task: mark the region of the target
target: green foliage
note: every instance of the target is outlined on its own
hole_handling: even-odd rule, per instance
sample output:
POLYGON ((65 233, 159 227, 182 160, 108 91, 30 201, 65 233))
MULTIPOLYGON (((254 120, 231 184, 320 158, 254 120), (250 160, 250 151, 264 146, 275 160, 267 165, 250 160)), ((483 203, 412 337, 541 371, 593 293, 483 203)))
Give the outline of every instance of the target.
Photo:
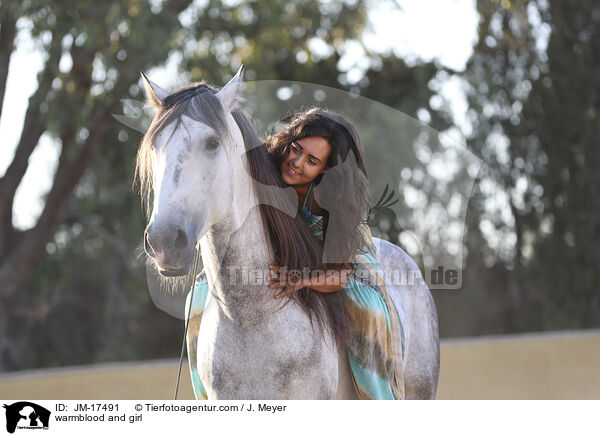
POLYGON ((48 54, 45 66, 38 78, 40 85, 29 104, 41 109, 44 129, 60 142, 61 154, 55 185, 64 186, 66 174, 77 174, 79 158, 93 140, 92 154, 73 190, 55 211, 57 225, 47 237, 46 251, 26 283, 10 303, 10 333, 16 343, 0 364, 9 369, 103 361, 174 356, 179 349, 183 326, 180 320, 173 319, 153 306, 147 292, 144 260, 139 258, 141 240, 145 224, 138 197, 131 187, 139 134, 121 125, 109 115, 120 112, 122 98, 142 99, 139 71, 163 65, 170 56, 177 61, 179 73, 168 86, 202 79, 221 87, 241 62, 247 66, 247 80, 277 79, 310 82, 357 92, 414 115, 419 108, 426 108, 435 120, 444 120, 427 104, 432 92, 426 86, 437 70, 432 64, 411 66, 391 56, 382 57, 366 52, 371 64, 363 81, 352 85, 338 68, 344 41, 359 40, 366 20, 365 2, 274 1, 223 3, 211 0, 204 5, 181 0, 159 2, 136 0, 99 2, 62 0, 50 2, 31 0, 21 3, 9 2, 19 16, 29 21, 33 36, 48 54), (72 67, 58 66, 61 58, 72 58, 72 67))
POLYGON ((534 254, 530 262, 534 285, 540 287, 535 296, 548 305, 548 313, 540 320, 548 327, 594 327, 600 323, 600 296, 596 286, 600 278, 600 256, 595 248, 600 241, 600 157, 597 138, 600 131, 600 74, 600 4, 588 0, 573 5, 552 0, 549 4, 548 17, 552 26, 547 52, 547 61, 538 78, 533 82, 530 96, 523 110, 524 124, 519 138, 535 138, 540 151, 541 171, 532 171, 533 184, 541 187, 528 202, 531 206, 524 210, 524 228, 535 236, 533 247, 534 254), (541 222, 547 222, 550 230, 540 229, 541 222), (541 202, 544 207, 534 207, 541 202))
POLYGON ((138 136, 128 136, 109 115, 119 110, 120 100, 138 91, 139 71, 161 63, 166 57, 178 34, 178 15, 187 6, 186 2, 163 2, 160 13, 144 1, 131 0, 126 2, 56 1, 51 3, 32 1, 23 3, 18 11, 24 23, 30 22, 33 37, 43 46, 47 54, 46 64, 39 76, 39 87, 30 101, 30 107, 40 106, 46 131, 59 141, 61 154, 50 199, 55 191, 72 189, 68 184, 77 181, 83 165, 89 166, 71 194, 52 208, 48 199, 44 215, 61 224, 47 237, 46 252, 25 286, 10 301, 9 329, 13 344, 0 364, 10 369, 71 364, 107 360, 139 358, 144 352, 160 357, 165 349, 174 354, 178 346, 173 342, 152 343, 146 335, 149 326, 171 332, 177 332, 178 323, 156 310, 147 296, 144 261, 138 258, 138 246, 144 226, 138 199, 131 187, 138 136), (59 66, 60 58, 72 60, 71 67, 59 66), (85 159, 86 148, 93 152, 91 159, 85 159))
MULTIPOLYGON (((600 203, 598 194, 600 178, 597 141, 600 80, 598 73, 600 49, 599 27, 600 9, 597 2, 514 1, 510 2, 477 2, 480 15, 479 40, 464 75, 471 87, 469 102, 473 133, 469 139, 469 147, 482 157, 487 165, 486 177, 495 183, 497 191, 507 192, 511 220, 502 219, 500 212, 483 207, 485 200, 495 193, 478 191, 472 199, 468 226, 469 266, 471 277, 497 276, 494 281, 475 279, 462 300, 463 307, 472 307, 475 293, 484 294, 488 304, 494 304, 505 323, 501 331, 583 328, 597 327, 600 322, 600 298, 595 284, 600 280, 600 258, 597 254, 600 203), (490 221, 499 234, 516 236, 514 248, 507 254, 490 247, 480 232, 478 224, 484 220, 490 221)), ((494 322, 481 316, 481 320, 489 326, 494 322)))
MULTIPOLYGON (((430 107, 431 84, 442 69, 433 63, 409 65, 398 57, 365 52, 368 65, 356 84, 339 67, 345 41, 359 43, 366 18, 366 2, 275 1, 223 2, 213 0, 197 3, 180 0, 160 2, 136 0, 102 2, 98 1, 2 1, 1 19, 8 14, 20 18, 47 54, 47 62, 38 77, 39 87, 30 100, 30 109, 39 110, 44 129, 60 142, 61 154, 55 187, 66 187, 68 174, 76 174, 82 153, 93 139, 92 156, 83 162, 85 171, 54 213, 57 222, 45 236, 45 253, 16 297, 10 299, 9 330, 14 346, 4 352, 0 366, 13 369, 104 361, 176 356, 182 335, 182 322, 156 309, 149 298, 140 246, 145 222, 137 194, 131 188, 139 135, 109 116, 120 111, 122 98, 143 99, 139 71, 163 65, 169 58, 177 64, 177 74, 161 85, 169 88, 200 79, 221 87, 242 62, 246 65, 246 80, 285 80, 312 83, 353 92, 374 101, 366 112, 348 103, 343 112, 358 123, 368 156, 367 165, 376 200, 385 185, 407 183, 425 193, 428 205, 443 205, 451 194, 426 178, 420 182, 414 173, 427 174, 427 163, 418 157, 411 142, 419 136, 422 149, 433 155, 442 153, 436 131, 407 117, 399 118, 383 104, 413 116, 426 109, 432 127, 440 132, 451 126, 448 114, 430 107), (413 169, 413 177, 403 181, 389 156, 413 169), (71 68, 59 67, 61 58, 72 58, 71 68)), ((469 121, 472 127, 467 146, 488 165, 482 177, 508 196, 509 220, 488 205, 495 193, 480 183, 470 197, 465 244, 468 249, 462 290, 436 293, 442 335, 449 336, 546 329, 593 327, 599 325, 600 299, 595 288, 600 269, 596 247, 600 232, 600 155, 597 151, 600 75, 599 7, 593 2, 521 1, 476 3, 480 16, 479 37, 465 73, 455 73, 469 83, 469 121), (515 235, 514 249, 492 245, 481 230, 481 222, 490 222, 504 243, 515 235), (542 44, 546 30, 549 36, 547 47, 542 44)), ((420 211, 409 208, 401 189, 395 217, 382 213, 377 219, 392 225, 380 234, 396 243, 403 230, 394 219, 409 220, 420 211)), ((311 94, 295 95, 284 104, 291 108, 320 102, 311 94)), ((263 119, 284 115, 280 104, 263 104, 263 119)), ((468 175, 459 173, 455 185, 467 196, 468 175)), ((10 233, 15 248, 27 233, 10 233)), ((437 222, 441 234, 447 222, 437 222)))

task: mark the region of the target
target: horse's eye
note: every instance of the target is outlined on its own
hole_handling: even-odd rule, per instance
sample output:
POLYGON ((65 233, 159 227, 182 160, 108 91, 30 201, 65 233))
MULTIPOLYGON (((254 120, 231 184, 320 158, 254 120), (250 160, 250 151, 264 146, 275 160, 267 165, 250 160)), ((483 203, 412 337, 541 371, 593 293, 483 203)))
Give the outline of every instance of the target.
POLYGON ((206 146, 207 150, 212 151, 213 151, 217 149, 219 145, 219 141, 218 139, 213 137, 213 138, 208 139, 206 146))

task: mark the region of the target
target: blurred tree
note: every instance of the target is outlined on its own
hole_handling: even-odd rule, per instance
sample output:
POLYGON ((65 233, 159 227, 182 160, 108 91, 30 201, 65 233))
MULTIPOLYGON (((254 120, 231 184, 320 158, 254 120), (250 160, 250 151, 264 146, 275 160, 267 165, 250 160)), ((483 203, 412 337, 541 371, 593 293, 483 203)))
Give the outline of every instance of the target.
MULTIPOLYGON (((23 360, 18 354, 17 338, 27 330, 26 319, 39 315, 42 319, 55 313, 52 301, 59 305, 80 291, 77 286, 62 288, 68 295, 45 299, 42 308, 31 303, 45 296, 36 289, 26 290, 41 259, 57 250, 56 243, 47 244, 55 239, 72 244, 73 232, 83 233, 82 229, 102 228, 118 240, 131 229, 115 229, 102 222, 104 214, 92 215, 98 205, 89 203, 90 196, 96 193, 120 203, 128 200, 121 195, 127 179, 131 179, 132 151, 116 145, 123 140, 110 115, 117 111, 119 102, 139 80, 139 68, 147 68, 164 59, 177 34, 177 16, 189 5, 187 1, 173 0, 151 5, 141 1, 99 3, 85 0, 48 2, 32 0, 28 1, 3 1, 0 17, 0 59, 8 60, 14 47, 15 28, 30 27, 32 37, 42 45, 46 59, 38 78, 38 87, 30 98, 21 135, 12 162, 0 180, 0 312, 0 368, 17 367, 23 360), (13 203, 16 191, 26 172, 30 157, 45 132, 60 145, 60 155, 52 186, 46 197, 43 211, 34 227, 19 231, 12 224, 13 203), (104 181, 99 168, 92 174, 85 171, 95 161, 115 162, 113 177, 120 177, 121 191, 113 191, 114 184, 99 186, 94 183, 104 181), (78 185, 81 191, 74 197, 73 192, 78 185), (81 181, 85 173, 88 180, 81 181)), ((0 73, 0 95, 5 95, 7 63, 2 62, 0 73)), ((59 279, 72 264, 55 263, 54 277, 59 279)), ((36 276, 37 280, 54 292, 57 283, 52 287, 43 276, 36 276)), ((101 234, 94 241, 107 242, 101 234)), ((123 212, 131 215, 131 207, 126 207, 123 212)), ((93 239, 87 239, 85 244, 94 245, 93 239)), ((97 254, 93 248, 89 245, 88 250, 97 254)))
MULTIPOLYGON (((242 61, 247 67, 247 79, 298 80, 354 90, 415 115, 418 108, 426 108, 436 117, 428 102, 431 93, 426 85, 437 69, 432 66, 409 66, 392 56, 382 57, 367 52, 364 58, 371 61, 360 84, 351 83, 339 66, 347 41, 359 39, 366 19, 365 2, 275 1, 232 2, 148 1, 136 0, 99 2, 62 0, 49 3, 41 0, 3 1, 0 16, 0 60, 9 60, 18 28, 29 27, 33 38, 42 45, 47 59, 38 77, 38 88, 30 98, 22 134, 12 162, 0 182, 0 370, 107 360, 144 358, 175 354, 181 332, 180 323, 153 308, 146 290, 144 264, 136 259, 144 225, 139 203, 131 189, 138 136, 112 119, 110 113, 119 113, 122 98, 142 98, 138 71, 163 64, 169 57, 180 69, 173 83, 160 83, 166 87, 202 78, 221 87, 242 61), (14 228, 12 220, 14 195, 26 172, 29 158, 44 134, 50 135, 61 147, 53 185, 45 198, 44 210, 35 226, 25 231, 14 228), (391 94, 384 81, 401 78, 391 94)), ((5 94, 7 63, 0 61, 0 95, 5 94)))
POLYGON ((600 326, 600 293, 597 288, 600 277, 600 257, 596 248, 600 241, 600 156, 598 142, 600 128, 600 3, 588 0, 574 4, 552 0, 541 10, 543 19, 551 28, 546 61, 532 85, 531 93, 523 109, 523 124, 518 139, 531 143, 533 149, 539 149, 538 159, 533 162, 531 197, 525 197, 523 215, 524 232, 531 234, 530 278, 528 283, 535 288, 534 302, 544 306, 540 321, 543 328, 587 328, 600 326))
MULTIPOLYGON (((487 164, 486 182, 480 184, 471 201, 468 243, 470 272, 481 289, 472 291, 487 294, 486 302, 496 306, 502 320, 501 331, 596 327, 600 320, 600 300, 595 285, 599 278, 600 259, 594 248, 598 240, 600 201, 597 143, 600 78, 597 73, 600 65, 600 6, 594 1, 579 2, 504 0, 477 3, 480 19, 478 42, 463 76, 469 82, 469 119, 473 129, 467 143, 487 164), (501 199, 502 207, 493 207, 492 198, 501 199)), ((482 315, 478 322, 486 322, 482 315)))
POLYGON ((459 293, 438 294, 436 301, 440 310, 440 326, 449 336, 461 336, 510 332, 515 329, 515 320, 510 320, 508 313, 515 313, 522 304, 522 296, 525 292, 521 280, 519 254, 521 250, 510 245, 521 246, 523 239, 520 215, 516 215, 519 195, 515 187, 521 171, 516 163, 518 155, 528 151, 528 146, 514 136, 515 121, 528 95, 527 89, 532 69, 539 68, 540 61, 536 44, 536 27, 529 22, 528 9, 533 3, 526 1, 485 1, 476 3, 479 15, 478 38, 464 72, 455 74, 465 79, 469 106, 465 135, 469 149, 482 159, 485 166, 480 170, 479 179, 471 194, 465 227, 466 231, 465 242, 466 252, 463 288, 459 293))

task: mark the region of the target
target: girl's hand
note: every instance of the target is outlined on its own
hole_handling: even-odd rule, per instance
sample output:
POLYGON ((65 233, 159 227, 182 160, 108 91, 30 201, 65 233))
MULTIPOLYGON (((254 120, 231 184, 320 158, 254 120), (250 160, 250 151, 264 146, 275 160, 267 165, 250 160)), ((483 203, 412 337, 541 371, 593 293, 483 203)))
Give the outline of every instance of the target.
POLYGON ((270 274, 266 279, 270 281, 269 288, 276 289, 283 289, 283 291, 275 295, 275 299, 280 299, 286 296, 290 295, 306 286, 299 271, 288 273, 286 267, 282 268, 278 265, 272 264, 268 266, 271 271, 270 274))

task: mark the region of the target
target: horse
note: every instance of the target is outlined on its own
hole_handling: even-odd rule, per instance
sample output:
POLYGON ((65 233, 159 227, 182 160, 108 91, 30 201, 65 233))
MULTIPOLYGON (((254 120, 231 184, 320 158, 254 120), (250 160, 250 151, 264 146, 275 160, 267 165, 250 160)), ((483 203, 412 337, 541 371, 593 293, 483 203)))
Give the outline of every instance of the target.
MULTIPOLYGON (((305 309, 295 301, 276 300, 266 281, 257 284, 240 278, 240 271, 266 271, 276 257, 258 206, 257 183, 248 170, 248 151, 262 144, 250 121, 239 106, 243 66, 221 90, 201 84, 191 85, 171 94, 151 81, 142 73, 147 99, 155 109, 154 123, 163 122, 160 132, 143 141, 138 152, 138 173, 148 202, 149 221, 144 233, 144 244, 158 271, 163 277, 178 277, 190 273, 199 245, 211 295, 203 314, 197 338, 195 362, 209 399, 357 399, 345 348, 329 329, 319 329, 305 309), (183 100, 188 102, 179 114, 175 111, 183 100), (167 109, 178 115, 160 118, 167 109)), ((429 288, 422 279, 413 283, 387 284, 387 288, 396 306, 402 305, 405 340, 404 379, 405 399, 435 399, 439 374, 439 341, 437 313, 429 288)), ((414 262, 400 247, 375 237, 377 263, 382 270, 420 271, 414 262)), ((282 201, 274 206, 291 217, 297 214, 297 197, 287 195, 295 201, 282 201)), ((262 189, 273 189, 273 199, 286 189, 262 185, 262 189)), ((258 159, 269 159, 265 151, 258 159)))

